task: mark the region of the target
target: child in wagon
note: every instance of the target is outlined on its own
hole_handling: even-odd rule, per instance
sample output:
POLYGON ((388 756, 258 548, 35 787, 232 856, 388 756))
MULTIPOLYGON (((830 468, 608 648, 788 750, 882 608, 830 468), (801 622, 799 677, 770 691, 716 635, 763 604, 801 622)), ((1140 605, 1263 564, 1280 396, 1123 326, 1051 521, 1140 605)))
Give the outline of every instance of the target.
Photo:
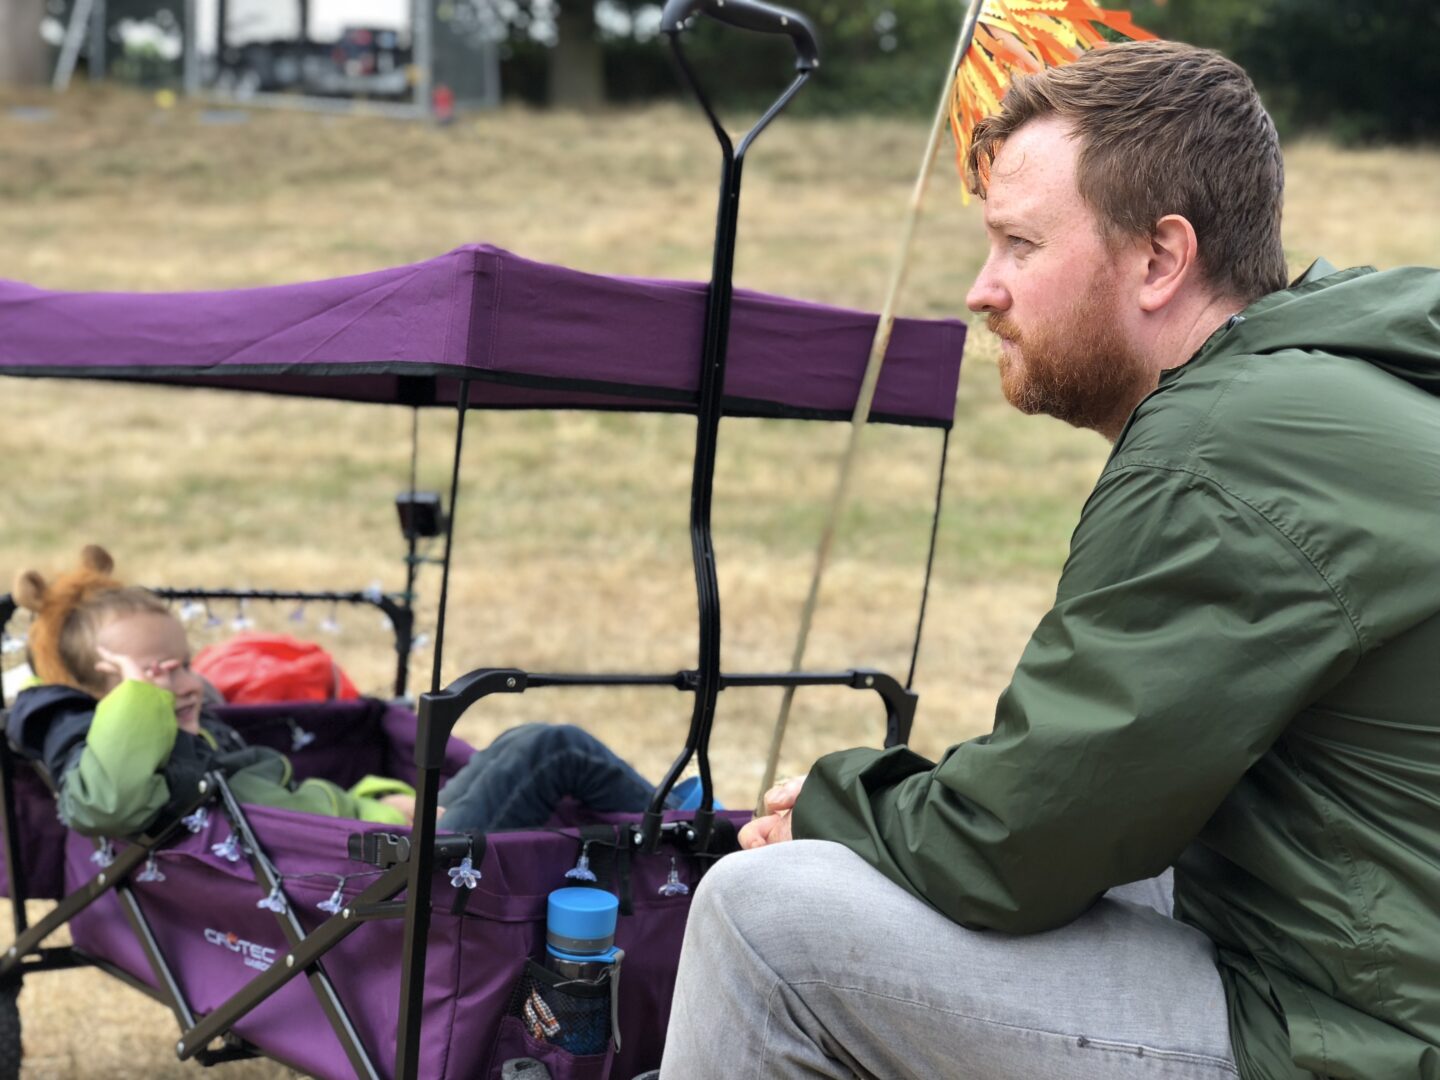
MULTIPOLYGON (((315 777, 295 784, 289 760, 273 749, 247 746, 240 734, 210 713, 206 683, 192 670, 185 631, 163 600, 143 589, 125 586, 111 576, 113 559, 94 544, 84 549, 80 568, 49 583, 32 570, 17 577, 14 599, 33 613, 29 636, 30 661, 40 683, 19 693, 6 726, 13 745, 44 763, 58 787, 60 815, 69 827, 90 835, 127 836, 178 811, 178 792, 190 792, 207 771, 222 769, 239 801, 388 824, 409 825, 414 815, 414 790, 399 779, 368 777, 349 790, 315 777)), ((595 811, 639 811, 648 805, 653 787, 600 741, 574 726, 532 724, 510 729, 477 754, 439 794, 446 829, 488 831, 540 826, 567 795, 595 811)))

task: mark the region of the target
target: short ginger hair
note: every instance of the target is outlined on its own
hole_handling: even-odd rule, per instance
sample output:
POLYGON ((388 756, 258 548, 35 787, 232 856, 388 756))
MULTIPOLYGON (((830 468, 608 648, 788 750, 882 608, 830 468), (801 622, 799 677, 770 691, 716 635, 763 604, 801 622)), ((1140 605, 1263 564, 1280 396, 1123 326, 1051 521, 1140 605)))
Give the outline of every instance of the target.
POLYGON ((966 166, 968 189, 984 199, 993 161, 1006 139, 1030 121, 1054 116, 1067 123, 1078 142, 1077 179, 1080 195, 1096 213, 1104 233, 1112 239, 1151 236, 1159 219, 1172 213, 1185 217, 1196 230, 1200 270, 1214 293, 1246 303, 1286 286, 1287 270, 1281 236, 1284 168, 1277 132, 1245 70, 1216 52, 1172 41, 1124 42, 1087 52, 1071 63, 1016 79, 1003 99, 1000 112, 977 123, 966 166))

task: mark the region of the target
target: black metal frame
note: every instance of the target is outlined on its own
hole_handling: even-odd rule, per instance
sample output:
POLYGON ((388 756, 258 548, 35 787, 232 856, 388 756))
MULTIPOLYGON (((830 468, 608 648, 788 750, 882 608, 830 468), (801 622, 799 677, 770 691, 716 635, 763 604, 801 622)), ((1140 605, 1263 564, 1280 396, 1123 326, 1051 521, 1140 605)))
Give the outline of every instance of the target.
MULTIPOLYGON (((721 609, 711 518, 719 424, 725 412, 724 383, 741 176, 747 149, 801 88, 819 62, 813 31, 803 16, 758 0, 670 0, 661 17, 679 69, 712 125, 723 157, 711 284, 707 300, 699 390, 693 404, 697 419, 689 527, 696 583, 699 644, 696 668, 661 674, 534 673, 512 668, 477 668, 439 687, 468 383, 461 381, 443 559, 422 560, 411 535, 405 592, 399 599, 370 593, 312 593, 236 590, 158 590, 164 597, 204 599, 313 600, 370 603, 387 613, 396 631, 396 696, 403 696, 413 631, 412 593, 416 568, 425 560, 443 564, 431 689, 419 697, 416 751, 416 815, 409 839, 372 832, 351 835, 351 854, 381 867, 379 877, 350 904, 307 935, 292 913, 277 915, 291 951, 203 1018, 191 1010, 162 957, 126 878, 144 857, 182 828, 178 819, 130 845, 111 868, 68 896, 32 929, 25 926, 23 869, 19 864, 13 793, 14 762, 8 746, 0 745, 0 791, 5 811, 4 852, 16 913, 16 943, 0 961, 0 980, 54 968, 96 964, 170 1006, 182 1028, 177 1054, 206 1064, 262 1053, 230 1031, 233 1024, 303 971, 358 1076, 380 1076, 322 967, 324 953, 369 919, 405 919, 394 1076, 413 1080, 418 1070, 432 880, 439 864, 471 854, 470 837, 436 834, 436 808, 446 743, 457 721, 471 706, 489 695, 549 687, 656 686, 696 695, 685 747, 667 772, 628 842, 639 851, 655 851, 663 838, 701 853, 712 847, 714 797, 708 750, 719 692, 730 687, 840 686, 875 692, 885 705, 887 747, 908 741, 918 699, 912 689, 915 655, 905 684, 882 672, 862 668, 838 672, 723 673, 720 662, 721 609), (787 34, 796 46, 796 78, 735 147, 685 57, 679 38, 687 20, 698 12, 750 30, 787 34), (164 991, 158 991, 74 948, 44 949, 43 938, 109 889, 116 890, 164 991), (663 810, 667 796, 692 758, 697 758, 703 796, 691 822, 664 824, 663 810), (217 1050, 208 1045, 219 1037, 227 1041, 217 1050)), ((217 801, 249 853, 258 884, 283 891, 280 881, 222 775, 210 774, 186 811, 217 801)), ((927 593, 939 515, 939 492, 926 569, 927 593)), ((12 600, 0 598, 0 626, 15 611, 12 600)))
MULTIPOLYGON (((409 658, 413 647, 415 622, 413 603, 414 566, 424 560, 414 554, 412 538, 406 591, 401 594, 388 594, 375 590, 350 591, 156 587, 148 590, 165 600, 292 602, 322 604, 343 604, 373 606, 389 619, 393 633, 397 666, 392 695, 399 700, 407 694, 409 658)), ((0 596, 0 631, 6 629, 19 607, 12 595, 4 594, 0 596)), ((0 709, 5 706, 4 693, 0 690, 0 709)))
MULTIPOLYGON (((153 592, 166 600, 253 600, 268 602, 339 603, 372 606, 389 617, 394 634, 397 659, 395 698, 403 698, 407 685, 408 661, 414 637, 414 613, 407 594, 399 598, 374 591, 328 591, 174 588, 155 588, 153 592)), ((12 903, 12 920, 17 941, 26 933, 29 924, 24 902, 29 896, 21 859, 14 789, 16 757, 7 740, 0 735, 0 807, 4 820, 0 835, 0 853, 7 871, 12 903)), ((11 594, 0 594, 0 631, 5 631, 19 608, 11 594)), ((80 966, 89 962, 76 960, 58 964, 64 967, 80 966)), ((5 707, 4 693, 0 689, 0 710, 5 707)))
MULTIPOLYGON (((403 917, 406 906, 388 903, 409 882, 409 869, 403 861, 389 868, 338 913, 306 935, 287 897, 283 910, 274 913, 291 950, 207 1015, 197 1014, 187 1000, 156 941, 153 930, 129 881, 131 873, 152 853, 181 832, 189 815, 208 805, 219 804, 250 863, 257 883, 267 892, 284 896, 283 884, 222 773, 209 773, 177 815, 154 831, 136 838, 88 881, 59 901, 54 909, 33 926, 17 932, 16 940, 0 959, 0 982, 44 971, 92 965, 120 978, 171 1009, 182 1031, 175 1050, 181 1060, 193 1058, 204 1065, 257 1056, 274 1057, 233 1034, 230 1027, 299 974, 305 974, 357 1077, 374 1080, 381 1076, 324 969, 322 959, 327 951, 369 919, 403 917), (109 963, 89 956, 73 946, 45 948, 42 941, 110 890, 115 892, 147 959, 159 988, 151 987, 109 963), (218 1049, 208 1045, 219 1037, 225 1041, 218 1049)), ((468 837, 447 837, 439 843, 438 857, 459 858, 470 849, 468 837)), ((12 759, 7 748, 0 752, 7 767, 12 759)))

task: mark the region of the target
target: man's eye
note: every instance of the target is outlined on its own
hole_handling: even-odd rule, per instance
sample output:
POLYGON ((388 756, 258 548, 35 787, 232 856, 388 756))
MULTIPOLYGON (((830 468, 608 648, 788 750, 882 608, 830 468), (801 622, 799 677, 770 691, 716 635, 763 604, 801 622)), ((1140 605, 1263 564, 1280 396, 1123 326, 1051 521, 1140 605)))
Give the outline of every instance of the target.
POLYGON ((1006 240, 1007 244, 1013 248, 1022 249, 1033 247, 1033 243, 1029 240, 1015 235, 1007 235, 1006 240))

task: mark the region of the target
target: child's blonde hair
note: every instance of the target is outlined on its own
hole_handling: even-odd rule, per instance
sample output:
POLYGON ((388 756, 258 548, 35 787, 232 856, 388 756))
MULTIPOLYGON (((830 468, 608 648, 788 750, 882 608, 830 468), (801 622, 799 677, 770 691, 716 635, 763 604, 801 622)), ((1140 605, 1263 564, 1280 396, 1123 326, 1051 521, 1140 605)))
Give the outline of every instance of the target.
POLYGON ((69 612, 59 633, 58 650, 61 661, 79 688, 98 697, 103 695, 108 687, 106 679, 95 670, 100 658, 97 648, 97 639, 102 629, 117 619, 143 613, 171 615, 168 605, 153 593, 139 586, 128 586, 96 593, 82 601, 69 612))
POLYGON ((96 545, 89 545, 81 551, 80 567, 48 582, 34 569, 18 574, 13 592, 17 603, 33 613, 28 635, 28 653, 33 672, 45 683, 67 685, 99 697, 107 690, 107 682, 94 668, 100 658, 95 644, 100 631, 116 618, 143 613, 171 614, 165 601, 141 587, 127 586, 110 576, 114 564, 110 554, 96 545))

